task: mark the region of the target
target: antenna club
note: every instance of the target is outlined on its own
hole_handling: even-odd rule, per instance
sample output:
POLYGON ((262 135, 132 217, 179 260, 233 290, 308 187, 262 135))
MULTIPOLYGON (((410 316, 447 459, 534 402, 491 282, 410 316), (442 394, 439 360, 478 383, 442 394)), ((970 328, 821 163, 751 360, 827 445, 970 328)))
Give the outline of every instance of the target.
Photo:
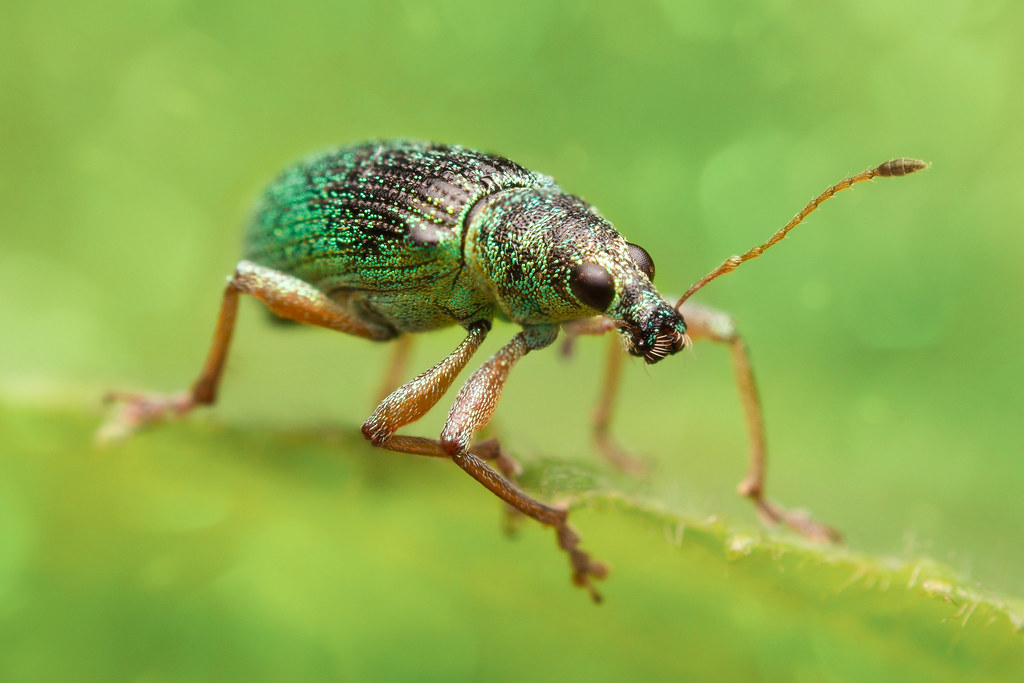
POLYGON ((889 177, 894 177, 907 175, 931 166, 928 162, 910 158, 898 158, 886 162, 875 168, 872 172, 872 176, 889 177))

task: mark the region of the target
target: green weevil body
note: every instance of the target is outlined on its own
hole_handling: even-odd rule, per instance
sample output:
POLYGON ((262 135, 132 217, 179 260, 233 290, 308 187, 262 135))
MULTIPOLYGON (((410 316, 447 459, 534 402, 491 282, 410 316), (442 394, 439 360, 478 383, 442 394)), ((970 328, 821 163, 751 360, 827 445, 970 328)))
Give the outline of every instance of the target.
MULTIPOLYGON (((836 531, 801 514, 787 511, 764 497, 764 439, 760 407, 745 346, 729 315, 685 301, 694 291, 777 243, 824 200, 851 185, 881 176, 906 175, 926 164, 901 158, 851 177, 829 188, 765 243, 728 260, 691 287, 674 306, 653 288, 654 262, 644 249, 628 242, 589 203, 562 191, 552 179, 503 158, 458 147, 406 141, 364 143, 318 154, 287 169, 265 192, 244 237, 243 255, 225 289, 214 338, 204 368, 189 391, 169 396, 135 393, 110 394, 124 403, 119 414, 101 430, 101 437, 123 436, 136 428, 214 402, 228 352, 241 294, 257 297, 277 316, 382 342, 453 324, 466 328, 466 339, 443 360, 390 393, 361 427, 364 435, 375 447, 452 460, 511 507, 555 529, 558 545, 570 558, 573 582, 599 599, 592 580, 605 577, 607 569, 582 551, 565 509, 544 505, 513 485, 517 466, 493 439, 473 444, 472 439, 490 420, 510 370, 526 353, 552 344, 562 328, 571 336, 617 331, 627 352, 653 364, 702 338, 730 345, 751 440, 749 473, 739 487, 764 518, 818 540, 837 540, 836 531), (489 333, 495 316, 508 319, 523 328, 462 384, 438 440, 396 433, 420 418, 440 400, 489 333)), ((637 463, 616 447, 607 432, 622 355, 617 345, 613 346, 596 417, 595 437, 599 451, 620 467, 637 463)))
POLYGON ((403 141, 356 145, 318 154, 286 170, 265 192, 244 238, 244 259, 308 282, 376 331, 381 339, 457 324, 465 327, 500 316, 525 326, 556 324, 604 313, 629 324, 623 328, 629 349, 653 362, 681 349, 686 328, 679 313, 655 291, 650 279, 654 266, 645 251, 627 243, 595 209, 578 197, 564 193, 550 177, 534 172, 506 159, 460 147, 403 141))

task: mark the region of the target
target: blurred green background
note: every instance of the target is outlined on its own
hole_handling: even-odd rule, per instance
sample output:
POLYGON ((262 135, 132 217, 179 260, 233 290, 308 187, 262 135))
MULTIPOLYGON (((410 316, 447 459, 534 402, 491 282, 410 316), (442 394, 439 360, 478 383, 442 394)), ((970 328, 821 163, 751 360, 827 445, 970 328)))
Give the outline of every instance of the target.
MULTIPOLYGON (((102 453, 88 444, 106 388, 177 389, 192 381, 206 352, 224 278, 238 257, 238 235, 255 194, 287 162, 317 148, 370 138, 402 136, 458 143, 506 155, 582 195, 655 258, 661 290, 678 293, 726 257, 761 241, 831 182, 895 156, 932 161, 930 171, 842 193, 768 256, 702 290, 699 299, 734 313, 751 348, 766 411, 770 451, 769 493, 843 529, 850 551, 891 558, 934 557, 987 595, 1024 595, 1022 412, 1024 107, 1024 5, 996 0, 927 2, 553 2, 61 2, 10 5, 0 30, 0 137, 0 359, 4 451, 0 456, 0 644, 0 673, 11 678, 223 679, 227 677, 618 678, 630 675, 855 680, 862 676, 958 676, 957 667, 899 671, 900 651, 875 661, 843 651, 900 630, 900 619, 831 631, 855 599, 830 622, 810 592, 800 603, 773 579, 744 583, 739 568, 667 548, 660 533, 643 535, 617 512, 586 513, 577 520, 587 548, 615 566, 600 611, 571 589, 547 531, 525 527, 517 544, 500 538, 498 504, 450 465, 370 452, 357 438, 390 349, 322 331, 271 328, 254 303, 244 307, 221 403, 187 425, 173 425, 102 453), (796 614, 786 639, 772 632, 796 614)), ((761 538, 753 510, 733 492, 745 469, 746 438, 727 350, 706 345, 652 368, 629 364, 615 425, 620 438, 653 464, 651 476, 637 483, 617 477, 595 458, 587 432, 605 346, 585 338, 569 363, 554 352, 533 354, 512 373, 494 430, 525 464, 565 462, 688 521, 715 517, 761 538)), ((450 330, 422 337, 410 371, 432 365, 462 338, 450 330)), ((1002 664, 1022 657, 1019 633, 999 650, 1002 664)), ((941 657, 956 653, 953 630, 929 645, 941 657)), ((489 354, 515 332, 499 325, 483 350, 489 354)), ((439 409, 417 432, 435 434, 446 411, 439 409)), ((1002 666, 981 657, 970 667, 1002 666)))

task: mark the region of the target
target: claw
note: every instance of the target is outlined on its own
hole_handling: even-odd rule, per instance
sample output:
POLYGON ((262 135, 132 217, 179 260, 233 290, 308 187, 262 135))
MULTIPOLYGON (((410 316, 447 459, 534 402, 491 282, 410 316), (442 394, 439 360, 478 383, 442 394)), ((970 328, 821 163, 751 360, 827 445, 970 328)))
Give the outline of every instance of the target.
POLYGON ((135 392, 110 391, 103 398, 104 403, 121 403, 120 407, 113 414, 96 432, 95 441, 100 444, 112 443, 125 440, 137 430, 170 418, 179 418, 185 415, 196 405, 191 394, 186 392, 169 395, 135 392))
POLYGON ((591 559, 589 554, 577 548, 580 539, 577 533, 563 520, 562 524, 556 528, 556 533, 560 547, 568 553, 573 570, 572 581, 574 585, 587 589, 593 601, 599 604, 603 599, 592 583, 591 578, 599 580, 606 578, 609 570, 605 564, 591 559))
POLYGON ((830 526, 815 520, 805 511, 799 510, 789 511, 764 498, 758 497, 753 499, 759 517, 769 526, 781 524, 815 542, 825 544, 832 544, 841 543, 843 539, 842 533, 830 526))

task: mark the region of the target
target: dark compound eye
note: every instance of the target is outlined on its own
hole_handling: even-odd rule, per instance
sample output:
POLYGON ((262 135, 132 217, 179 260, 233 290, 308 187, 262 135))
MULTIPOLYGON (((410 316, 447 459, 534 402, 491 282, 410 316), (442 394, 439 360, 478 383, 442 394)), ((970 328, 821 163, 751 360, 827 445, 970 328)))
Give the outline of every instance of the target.
POLYGON ((652 258, 646 250, 636 244, 628 243, 628 251, 630 256, 634 262, 647 276, 649 280, 653 282, 655 271, 654 263, 652 258))
POLYGON ((594 308, 602 312, 606 310, 614 298, 615 294, 614 282, 612 276, 600 265, 589 262, 576 265, 571 274, 570 286, 573 293, 581 303, 594 308))

